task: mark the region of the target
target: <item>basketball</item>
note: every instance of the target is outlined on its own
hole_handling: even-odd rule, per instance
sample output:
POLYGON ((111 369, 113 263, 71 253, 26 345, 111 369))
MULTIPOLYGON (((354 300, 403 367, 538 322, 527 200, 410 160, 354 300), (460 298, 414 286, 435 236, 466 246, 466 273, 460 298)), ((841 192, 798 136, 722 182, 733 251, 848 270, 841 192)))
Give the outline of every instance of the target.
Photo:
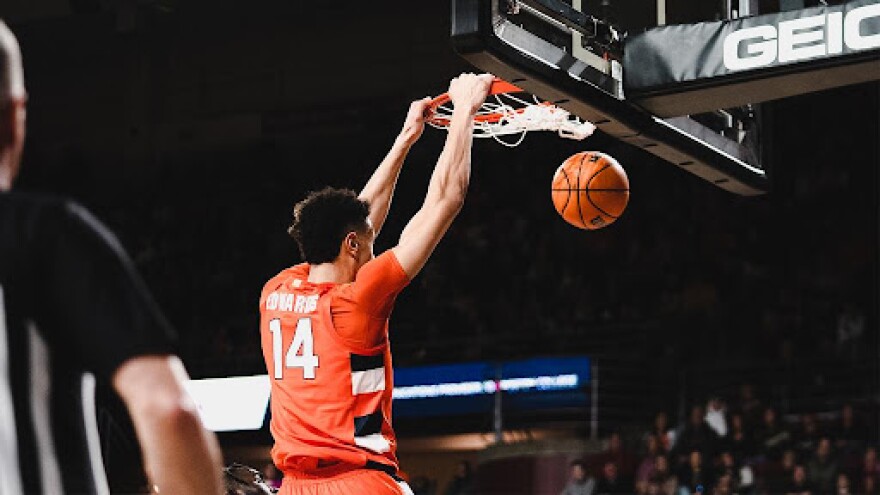
POLYGON ((612 157, 601 152, 589 151, 575 154, 564 161, 556 171, 552 183, 552 198, 556 211, 569 223, 581 229, 594 230, 607 226, 619 218, 627 206, 629 197, 629 184, 627 176, 620 164, 612 157))

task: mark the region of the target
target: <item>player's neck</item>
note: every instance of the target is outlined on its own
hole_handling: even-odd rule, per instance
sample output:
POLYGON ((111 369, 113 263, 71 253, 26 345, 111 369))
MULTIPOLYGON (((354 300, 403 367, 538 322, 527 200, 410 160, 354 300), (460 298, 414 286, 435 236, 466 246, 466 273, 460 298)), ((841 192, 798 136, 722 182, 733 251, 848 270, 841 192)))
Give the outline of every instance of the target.
POLYGON ((308 281, 315 284, 326 283, 334 283, 339 284, 353 282, 355 273, 354 267, 345 266, 341 263, 331 262, 311 266, 309 272, 308 281))

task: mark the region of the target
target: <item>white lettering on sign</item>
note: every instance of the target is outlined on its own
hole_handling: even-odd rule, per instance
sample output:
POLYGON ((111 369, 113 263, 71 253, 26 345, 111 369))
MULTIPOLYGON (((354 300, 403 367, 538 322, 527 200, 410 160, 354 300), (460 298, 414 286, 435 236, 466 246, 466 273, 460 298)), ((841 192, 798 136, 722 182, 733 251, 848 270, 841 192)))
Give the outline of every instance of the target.
POLYGON ((785 63, 841 53, 844 44, 851 50, 866 50, 880 47, 880 32, 863 34, 861 30, 862 22, 870 18, 880 17, 880 3, 851 9, 845 16, 840 12, 811 16, 780 22, 778 26, 770 25, 756 26, 738 30, 726 36, 723 45, 723 63, 728 70, 737 71, 752 69, 770 65, 776 61, 785 63), (740 56, 740 47, 745 44, 745 54, 740 56))

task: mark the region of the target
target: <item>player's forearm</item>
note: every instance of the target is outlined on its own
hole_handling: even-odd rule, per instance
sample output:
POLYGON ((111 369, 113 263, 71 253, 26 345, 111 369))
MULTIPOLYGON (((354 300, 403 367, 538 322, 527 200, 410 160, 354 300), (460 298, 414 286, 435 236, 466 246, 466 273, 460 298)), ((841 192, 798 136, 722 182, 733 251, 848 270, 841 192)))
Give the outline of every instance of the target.
POLYGON ((219 494, 223 492, 220 474, 222 459, 216 440, 212 434, 203 429, 197 413, 194 409, 186 407, 171 407, 166 410, 157 412, 145 421, 134 422, 143 447, 145 465, 150 484, 158 488, 158 493, 187 495, 206 494, 219 494))
POLYGON ((370 204, 370 219, 377 234, 381 229, 388 214, 397 180, 412 143, 402 134, 395 141, 391 149, 372 175, 358 197, 367 200, 370 204))
MULTIPOLYGON (((463 111, 454 115, 448 131, 446 142, 431 177, 427 193, 422 207, 406 226, 401 234, 400 242, 405 243, 409 237, 429 223, 432 217, 443 217, 438 219, 444 233, 463 205, 470 179, 472 134, 473 130, 473 114, 463 111)), ((417 265, 419 270, 422 265, 417 265)))
POLYGON ((442 201, 463 202, 469 185, 471 168, 471 156, 473 125, 473 113, 463 109, 454 113, 450 125, 445 145, 431 178, 428 193, 426 197, 426 204, 442 201))

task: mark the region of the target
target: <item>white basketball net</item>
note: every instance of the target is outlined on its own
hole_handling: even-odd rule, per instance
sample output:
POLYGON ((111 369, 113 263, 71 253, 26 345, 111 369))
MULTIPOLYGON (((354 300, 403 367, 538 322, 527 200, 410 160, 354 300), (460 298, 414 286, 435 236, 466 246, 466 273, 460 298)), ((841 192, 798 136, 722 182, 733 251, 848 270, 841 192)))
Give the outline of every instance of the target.
MULTIPOLYGON (((490 95, 474 117, 474 138, 492 138, 504 146, 513 147, 520 145, 529 131, 556 131, 560 137, 577 140, 582 140, 590 136, 595 130, 595 125, 576 116, 561 108, 533 97, 533 103, 508 93, 490 95), (516 136, 513 138, 501 139, 505 136, 516 136)), ((436 128, 446 129, 451 120, 453 109, 451 104, 447 103, 437 107, 434 114, 426 123, 436 128)))

